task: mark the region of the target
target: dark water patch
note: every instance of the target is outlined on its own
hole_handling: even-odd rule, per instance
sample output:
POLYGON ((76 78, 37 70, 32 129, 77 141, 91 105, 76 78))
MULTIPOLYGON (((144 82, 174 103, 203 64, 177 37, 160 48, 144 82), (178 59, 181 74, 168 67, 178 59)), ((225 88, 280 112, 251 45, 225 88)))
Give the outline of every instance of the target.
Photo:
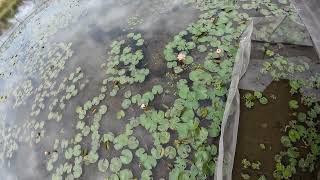
MULTIPOLYGON (((290 95, 290 86, 288 81, 283 80, 278 82, 272 82, 262 94, 270 101, 267 105, 262 105, 257 101, 252 109, 247 108, 243 99, 241 99, 240 114, 240 119, 235 160, 233 170, 233 179, 242 179, 241 173, 248 173, 251 177, 251 179, 258 179, 261 175, 265 175, 267 179, 274 179, 273 174, 275 167, 275 163, 274 156, 284 149, 280 141, 281 137, 285 134, 284 128, 292 118, 292 112, 289 108, 288 103, 291 99, 299 99, 299 97, 290 95), (260 161, 262 163, 260 170, 244 169, 242 163, 241 163, 244 158, 252 162, 260 161), (264 151, 258 144, 264 144, 266 148, 264 151)), ((305 173, 298 171, 296 175, 290 179, 297 180, 314 180, 316 176, 315 173, 305 173)), ((247 93, 252 91, 240 90, 241 98, 247 93)), ((301 111, 305 111, 305 108, 300 108, 301 111)))

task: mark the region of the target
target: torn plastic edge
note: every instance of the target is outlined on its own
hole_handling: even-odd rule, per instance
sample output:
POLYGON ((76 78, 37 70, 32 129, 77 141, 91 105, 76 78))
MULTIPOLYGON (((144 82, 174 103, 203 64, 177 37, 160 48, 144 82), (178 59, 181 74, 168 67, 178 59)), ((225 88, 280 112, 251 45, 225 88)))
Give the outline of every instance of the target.
POLYGON ((215 177, 213 178, 216 180, 232 180, 232 172, 233 166, 236 147, 238 128, 240 112, 240 96, 238 88, 239 81, 246 71, 250 60, 251 44, 251 37, 253 30, 253 20, 250 20, 249 24, 247 28, 242 35, 240 42, 239 48, 236 55, 235 62, 232 74, 232 78, 230 86, 227 100, 221 126, 221 134, 219 142, 219 150, 218 159, 216 163, 215 177), (229 119, 230 114, 235 117, 233 119, 229 119), (230 123, 232 127, 230 129, 230 123), (233 105, 235 105, 235 110, 233 105), (226 148, 228 149, 226 152, 226 148), (225 132, 232 132, 230 133, 225 132))

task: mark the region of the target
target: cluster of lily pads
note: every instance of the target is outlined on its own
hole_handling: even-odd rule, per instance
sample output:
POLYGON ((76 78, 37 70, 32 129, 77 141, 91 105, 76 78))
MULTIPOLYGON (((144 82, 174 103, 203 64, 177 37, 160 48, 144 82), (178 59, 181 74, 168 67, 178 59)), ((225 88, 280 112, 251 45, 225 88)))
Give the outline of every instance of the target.
POLYGON ((118 41, 114 41, 111 46, 111 50, 109 54, 108 63, 106 64, 102 64, 102 67, 106 66, 106 73, 108 76, 107 81, 115 83, 113 89, 110 93, 111 96, 115 96, 117 94, 120 85, 131 84, 136 82, 143 83, 146 77, 149 73, 149 69, 145 68, 138 68, 139 64, 144 57, 142 52, 141 46, 143 46, 144 42, 140 33, 134 34, 135 33, 130 33, 127 35, 129 43, 124 40, 118 41), (135 43, 135 45, 130 46, 130 43, 135 43))
MULTIPOLYGON (((290 12, 291 9, 288 7, 281 9, 283 8, 279 8, 279 5, 275 3, 271 0, 249 0, 251 1, 246 1, 241 4, 241 7, 245 10, 253 10, 260 11, 258 12, 265 16, 273 15, 277 16, 281 15, 285 12, 290 12)), ((278 3, 282 5, 286 5, 288 4, 288 0, 278 0, 278 3)))
POLYGON ((127 23, 130 29, 133 29, 137 26, 143 23, 143 19, 142 19, 138 16, 131 16, 133 17, 129 17, 127 21, 127 23))
MULTIPOLYGON (((253 171, 261 170, 260 169, 261 165, 262 165, 260 161, 252 162, 246 159, 242 159, 242 163, 241 161, 244 170, 249 170, 249 169, 253 171)), ((247 173, 241 173, 241 175, 242 179, 247 180, 251 179, 250 178, 250 175, 247 173)), ((257 179, 260 180, 266 180, 266 177, 263 175, 262 175, 257 179)))
POLYGON ((252 108, 254 105, 256 100, 257 100, 262 104, 264 105, 268 103, 268 99, 265 97, 264 97, 262 93, 258 91, 255 91, 253 94, 248 92, 248 93, 245 94, 243 98, 245 101, 245 106, 248 108, 252 108))
POLYGON ((263 74, 270 74, 274 80, 287 79, 293 79, 293 76, 297 73, 301 73, 309 69, 309 67, 308 63, 304 62, 299 63, 288 62, 288 60, 284 57, 277 54, 275 56, 270 49, 268 52, 271 57, 272 57, 270 61, 267 61, 263 63, 263 68, 259 71, 263 74))
MULTIPOLYGON (((124 110, 128 109, 132 104, 136 104, 142 109, 146 109, 149 103, 153 101, 155 97, 155 95, 161 95, 159 94, 163 93, 163 87, 160 85, 154 85, 151 91, 146 92, 143 94, 138 94, 132 95, 130 90, 126 91, 124 94, 124 100, 123 100, 121 105, 124 110)), ((125 116, 125 112, 123 110, 119 110, 121 111, 117 112, 117 119, 120 119, 124 117, 125 116)))

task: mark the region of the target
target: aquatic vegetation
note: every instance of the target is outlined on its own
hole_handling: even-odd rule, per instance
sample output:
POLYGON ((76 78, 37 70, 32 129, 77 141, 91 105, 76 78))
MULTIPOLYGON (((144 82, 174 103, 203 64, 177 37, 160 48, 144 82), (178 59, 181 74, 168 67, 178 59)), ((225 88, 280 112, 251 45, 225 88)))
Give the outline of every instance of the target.
POLYGON ((137 26, 143 23, 145 21, 138 16, 131 16, 133 17, 129 17, 127 21, 127 23, 130 29, 134 29, 135 27, 136 26, 137 26))
POLYGON ((299 106, 297 101, 295 100, 290 100, 289 103, 289 107, 292 109, 298 109, 299 106))
POLYGON ((261 92, 256 91, 252 94, 253 93, 246 93, 243 98, 245 101, 245 106, 248 108, 252 108, 254 105, 254 103, 257 99, 262 105, 266 105, 268 103, 268 99, 266 97, 265 98, 261 92))
MULTIPOLYGON (((31 116, 35 119, 46 116, 52 125, 59 125, 74 128, 71 135, 66 136, 69 129, 60 129, 56 132, 57 136, 51 149, 46 150, 48 159, 46 167, 53 179, 68 179, 81 178, 87 166, 96 167, 101 173, 110 175, 107 179, 135 179, 130 167, 134 159, 138 161, 142 173, 137 175, 142 179, 152 179, 158 164, 163 161, 168 159, 172 160, 168 171, 169 179, 205 179, 210 178, 214 175, 218 149, 212 142, 216 142, 220 135, 220 125, 222 120, 234 62, 238 46, 238 40, 245 27, 247 16, 225 2, 185 0, 203 11, 198 20, 172 38, 163 51, 168 69, 163 69, 175 77, 168 82, 159 81, 153 81, 152 76, 148 76, 153 66, 148 59, 150 53, 141 34, 135 31, 126 35, 121 34, 110 46, 108 56, 101 68, 105 71, 104 75, 97 74, 90 76, 85 75, 82 68, 78 67, 73 73, 62 74, 68 58, 72 56, 71 44, 64 44, 57 48, 52 48, 46 57, 45 52, 38 54, 44 59, 48 59, 47 63, 42 64, 40 58, 30 63, 33 67, 26 70, 28 74, 40 73, 42 84, 38 85, 34 80, 27 79, 28 86, 17 86, 16 97, 18 104, 33 95, 36 96, 32 110, 31 116), (138 140, 137 129, 146 137, 150 136, 152 143, 138 140), (100 92, 93 94, 84 90, 91 89, 92 83, 100 92), (64 112, 70 110, 72 118, 65 116, 64 112), (163 102, 166 97, 170 102, 163 102), (121 129, 116 123, 121 123, 121 129)), ((32 127, 35 131, 27 136, 30 142, 39 142, 44 136, 46 126, 43 121, 34 120, 34 122, 24 125, 32 127)), ((41 44, 53 33, 58 29, 67 25, 71 19, 77 19, 67 13, 63 23, 52 22, 58 27, 48 27, 48 36, 39 37, 41 44)), ((15 141, 9 141, 18 134, 12 133, 16 129, 3 131, 12 134, 6 144, 4 154, 10 158, 19 144, 15 141)), ((128 26, 132 28, 141 24, 140 17, 133 16, 128 19, 128 26)), ((257 92, 252 96, 262 104, 266 104, 268 100, 257 92)), ((261 166, 253 163, 255 168, 261 166)), ((291 136, 298 141, 297 136, 291 136)))

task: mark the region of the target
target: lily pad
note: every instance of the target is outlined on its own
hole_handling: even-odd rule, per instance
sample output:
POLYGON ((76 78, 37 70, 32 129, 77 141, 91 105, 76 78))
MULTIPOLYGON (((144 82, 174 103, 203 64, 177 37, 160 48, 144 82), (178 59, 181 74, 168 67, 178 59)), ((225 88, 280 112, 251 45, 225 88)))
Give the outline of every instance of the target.
POLYGON ((178 149, 178 153, 181 158, 187 158, 189 155, 191 151, 191 147, 189 145, 183 144, 181 145, 179 145, 178 149))
POLYGON ((144 170, 143 172, 142 170, 141 176, 141 180, 151 180, 152 178, 151 179, 152 173, 152 171, 150 170, 144 170))
POLYGON ((119 174, 120 180, 129 180, 133 178, 133 175, 131 170, 127 169, 124 169, 120 171, 119 174))
POLYGON ((116 173, 120 170, 122 166, 122 163, 120 159, 121 158, 115 157, 111 159, 110 168, 111 171, 115 173, 116 173))
POLYGON ((128 145, 129 149, 133 149, 132 150, 137 148, 139 146, 139 142, 137 138, 133 136, 130 136, 128 140, 128 145))
POLYGON ((129 108, 131 104, 131 100, 129 99, 124 99, 122 103, 122 108, 124 109, 128 109, 129 108))
POLYGON ((109 166, 109 161, 106 159, 102 159, 98 161, 98 168, 100 172, 106 172, 109 166))
POLYGON ((122 163, 124 164, 128 164, 132 161, 133 157, 133 155, 131 151, 127 149, 124 149, 121 153, 121 154, 120 158, 122 163))

